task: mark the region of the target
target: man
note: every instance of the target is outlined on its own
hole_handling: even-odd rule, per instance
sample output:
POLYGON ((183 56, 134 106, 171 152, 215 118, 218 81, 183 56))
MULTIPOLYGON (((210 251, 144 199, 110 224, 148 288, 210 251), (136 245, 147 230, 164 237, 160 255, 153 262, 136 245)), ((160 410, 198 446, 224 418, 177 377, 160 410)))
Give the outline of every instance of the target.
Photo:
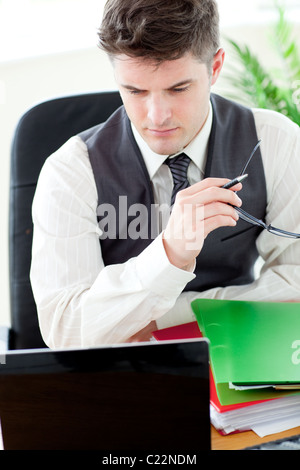
POLYGON ((148 340, 153 330, 194 320, 189 302, 199 297, 257 300, 300 301, 299 240, 280 238, 240 219, 238 209, 242 206, 250 214, 289 231, 300 232, 300 215, 297 203, 300 199, 299 128, 281 115, 267 111, 246 109, 211 93, 211 87, 217 80, 224 62, 224 50, 220 48, 217 4, 212 0, 108 0, 99 34, 100 47, 109 54, 124 105, 105 123, 74 137, 48 159, 41 173, 33 207, 34 235, 31 278, 44 340, 51 347, 91 346, 106 343, 148 340), (228 190, 221 187, 229 180, 239 175, 259 139, 261 144, 248 167, 248 179, 228 190), (254 266, 259 254, 265 263, 258 279, 254 278, 254 266), (187 166, 187 183, 176 180, 187 166), (180 188, 173 205, 173 182, 180 188))

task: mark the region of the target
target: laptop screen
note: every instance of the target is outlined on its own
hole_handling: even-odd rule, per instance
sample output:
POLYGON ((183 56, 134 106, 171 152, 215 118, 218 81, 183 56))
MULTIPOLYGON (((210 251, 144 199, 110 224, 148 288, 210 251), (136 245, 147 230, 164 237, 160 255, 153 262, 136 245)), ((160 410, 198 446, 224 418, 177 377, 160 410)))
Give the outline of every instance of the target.
POLYGON ((83 449, 110 451, 142 451, 171 452, 208 450, 210 446, 208 343, 205 339, 180 341, 155 342, 75 350, 21 350, 8 352, 0 367, 0 412, 4 449, 83 449))

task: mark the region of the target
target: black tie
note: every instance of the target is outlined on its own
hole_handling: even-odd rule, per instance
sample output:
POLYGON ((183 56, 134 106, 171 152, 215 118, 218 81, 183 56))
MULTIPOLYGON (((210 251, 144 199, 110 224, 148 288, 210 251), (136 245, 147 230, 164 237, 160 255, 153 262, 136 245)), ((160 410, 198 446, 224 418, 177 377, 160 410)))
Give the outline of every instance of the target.
POLYGON ((174 182, 173 190, 171 198, 171 206, 173 206, 177 192, 188 187, 189 183, 187 179, 187 172, 190 161, 190 158, 185 154, 183 153, 173 158, 168 158, 165 162, 169 167, 171 171, 173 178, 173 184, 174 182))

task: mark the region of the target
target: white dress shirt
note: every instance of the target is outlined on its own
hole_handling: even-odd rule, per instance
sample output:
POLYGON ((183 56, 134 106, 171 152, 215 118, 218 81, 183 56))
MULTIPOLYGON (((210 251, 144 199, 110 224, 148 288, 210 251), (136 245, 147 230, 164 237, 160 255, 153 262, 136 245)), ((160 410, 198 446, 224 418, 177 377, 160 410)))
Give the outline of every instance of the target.
MULTIPOLYGON (((97 191, 85 143, 76 135, 47 160, 41 172, 33 206, 34 235, 32 255, 31 280, 38 310, 40 326, 45 341, 51 348, 91 346, 123 342, 155 320, 159 328, 170 326, 195 320, 190 304, 194 298, 207 298, 276 301, 300 301, 300 241, 278 237, 263 230, 257 240, 257 247, 264 264, 260 274, 253 284, 210 289, 204 292, 182 292, 187 283, 194 278, 194 274, 179 269, 170 264, 164 251, 161 234, 140 255, 122 264, 104 266, 99 245, 100 231, 96 216, 98 201, 97 191)), ((275 112, 254 109, 254 115, 258 137, 262 140, 261 149, 267 185, 267 223, 289 231, 300 232, 300 138, 299 127, 275 112)), ((169 203, 173 185, 172 177, 169 168, 162 164, 166 157, 153 153, 133 128, 134 134, 143 156, 152 182, 155 202, 159 204, 169 203)), ((191 159, 188 175, 191 185, 203 177, 212 118, 212 109, 201 132, 185 150, 191 159)))

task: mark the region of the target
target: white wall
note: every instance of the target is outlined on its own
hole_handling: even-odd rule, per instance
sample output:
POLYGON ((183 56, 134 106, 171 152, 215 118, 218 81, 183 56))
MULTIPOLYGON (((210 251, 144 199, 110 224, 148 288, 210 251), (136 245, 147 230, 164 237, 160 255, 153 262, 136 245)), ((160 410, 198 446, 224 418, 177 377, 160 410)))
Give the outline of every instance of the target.
MULTIPOLYGON (((1 169, 0 199, 1 203, 1 216, 0 249, 1 253, 0 278, 1 291, 0 302, 0 324, 10 324, 9 311, 8 260, 8 207, 10 146, 15 126, 20 116, 30 107, 37 102, 54 97, 69 94, 84 92, 115 89, 114 81, 111 67, 105 55, 100 52, 96 47, 68 53, 55 54, 0 64, 0 112, 1 132, 0 147, 1 169)), ((265 27, 261 25, 256 27, 245 25, 224 29, 225 34, 249 44, 267 64, 273 64, 274 57, 270 51, 265 27)), ((224 85, 222 77, 213 91, 223 91, 224 85)), ((226 61, 225 67, 230 67, 230 54, 226 61)))

